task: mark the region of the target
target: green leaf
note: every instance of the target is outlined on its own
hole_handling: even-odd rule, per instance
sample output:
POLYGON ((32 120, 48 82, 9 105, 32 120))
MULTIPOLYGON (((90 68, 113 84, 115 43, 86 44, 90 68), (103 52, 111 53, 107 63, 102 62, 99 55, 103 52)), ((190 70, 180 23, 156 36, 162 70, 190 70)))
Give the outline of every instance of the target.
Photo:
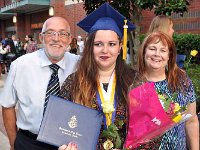
POLYGON ((177 94, 176 92, 172 94, 172 99, 173 101, 177 98, 178 94, 178 92, 177 94))
POLYGON ((118 135, 118 129, 116 125, 115 124, 111 124, 111 126, 110 124, 106 130, 103 130, 102 134, 101 135, 102 137, 111 138, 116 138, 118 135))
POLYGON ((122 127, 124 124, 125 123, 121 120, 117 122, 117 125, 120 127, 118 128, 122 128, 122 127))
POLYGON ((110 124, 112 125, 109 125, 107 130, 113 131, 117 131, 118 129, 116 125, 114 124, 110 124))
POLYGON ((119 136, 117 136, 115 142, 115 148, 119 149, 120 147, 121 149, 122 142, 119 136))
POLYGON ((104 130, 101 135, 103 137, 110 138, 108 139, 113 138, 111 139, 116 138, 117 134, 118 133, 107 131, 109 130, 104 130))
POLYGON ((169 111, 168 110, 170 106, 170 103, 173 101, 169 100, 164 102, 165 111, 169 111))

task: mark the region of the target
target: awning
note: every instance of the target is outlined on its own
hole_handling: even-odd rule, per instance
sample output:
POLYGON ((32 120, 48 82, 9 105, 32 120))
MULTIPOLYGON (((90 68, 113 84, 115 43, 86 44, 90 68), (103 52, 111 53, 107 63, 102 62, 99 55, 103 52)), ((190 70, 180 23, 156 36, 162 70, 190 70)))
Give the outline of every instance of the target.
POLYGON ((0 11, 0 19, 5 19, 10 18, 14 16, 14 13, 1 13, 0 11))
POLYGON ((27 13, 36 12, 41 10, 48 9, 50 5, 50 0, 22 0, 17 2, 17 1, 10 4, 11 5, 6 5, 6 6, 1 8, 0 11, 0 13, 27 13))

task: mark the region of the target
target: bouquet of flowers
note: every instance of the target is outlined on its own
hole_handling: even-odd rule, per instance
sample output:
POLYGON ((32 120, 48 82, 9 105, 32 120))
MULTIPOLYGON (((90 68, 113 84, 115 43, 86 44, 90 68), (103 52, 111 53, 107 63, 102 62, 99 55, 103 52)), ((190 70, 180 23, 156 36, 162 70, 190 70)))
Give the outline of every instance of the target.
POLYGON ((174 98, 175 100, 177 96, 177 93, 173 93, 171 98, 167 95, 166 94, 162 94, 162 93, 159 89, 157 92, 159 100, 160 100, 162 106, 167 114, 173 121, 173 122, 178 123, 182 120, 185 114, 182 113, 185 111, 186 111, 186 106, 180 107, 181 106, 177 103, 173 102, 174 98))
POLYGON ((128 132, 125 143, 125 147, 128 149, 133 149, 160 136, 166 132, 168 130, 181 122, 185 121, 188 118, 192 116, 188 114, 186 112, 186 107, 180 107, 180 105, 179 104, 174 102, 175 97, 176 99, 177 93, 174 93, 171 97, 168 95, 161 93, 161 91, 157 91, 153 82, 147 82, 134 88, 130 91, 128 95, 130 103, 129 106, 129 121, 128 132))

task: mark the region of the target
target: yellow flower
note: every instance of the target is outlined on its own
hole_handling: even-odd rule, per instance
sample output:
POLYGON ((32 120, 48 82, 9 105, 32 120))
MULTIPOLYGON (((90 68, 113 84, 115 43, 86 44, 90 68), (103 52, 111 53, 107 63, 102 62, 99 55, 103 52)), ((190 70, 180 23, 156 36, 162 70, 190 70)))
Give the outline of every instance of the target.
POLYGON ((114 145, 113 145, 112 141, 107 139, 103 144, 104 149, 107 150, 111 150, 112 149, 114 145))
POLYGON ((196 50, 192 50, 190 54, 191 54, 191 56, 195 57, 197 55, 198 51, 196 50))
POLYGON ((158 94, 159 99, 163 100, 164 99, 165 99, 164 95, 160 94, 158 94))
POLYGON ((175 106, 174 113, 180 110, 181 108, 179 104, 177 103, 175 103, 175 106))
POLYGON ((112 113, 115 109, 114 110, 114 106, 113 102, 109 101, 106 101, 102 104, 101 105, 103 109, 103 112, 106 114, 112 113))
POLYGON ((175 123, 179 123, 182 119, 182 116, 180 112, 179 114, 172 118, 172 119, 175 123))

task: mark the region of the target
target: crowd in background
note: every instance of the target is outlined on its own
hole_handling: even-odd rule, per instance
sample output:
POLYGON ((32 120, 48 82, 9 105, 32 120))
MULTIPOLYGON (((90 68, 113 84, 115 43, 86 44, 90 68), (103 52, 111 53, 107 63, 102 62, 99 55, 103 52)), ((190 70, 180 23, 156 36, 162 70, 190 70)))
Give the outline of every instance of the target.
POLYGON ((81 36, 77 36, 77 38, 74 37, 72 40, 70 44, 69 51, 71 53, 78 55, 82 55, 83 53, 84 46, 85 44, 84 40, 81 36))
MULTIPOLYGON (((16 35, 14 33, 11 37, 1 38, 0 39, 0 78, 2 73, 3 74, 4 74, 9 71, 11 62, 13 61, 24 54, 33 52, 39 49, 37 41, 35 40, 31 34, 25 36, 25 42, 21 42, 23 41, 16 35)), ((76 39, 75 36, 70 44, 70 46, 65 50, 76 55, 82 55, 84 47, 84 39, 80 36, 79 35, 76 39)))
POLYGON ((22 41, 18 36, 14 34, 10 37, 2 39, 1 37, 0 40, 0 77, 2 73, 3 74, 4 74, 9 71, 11 62, 17 58, 27 53, 29 53, 33 52, 37 50, 37 42, 34 40, 32 35, 26 35, 24 44, 22 41))
MULTIPOLYGON (((31 34, 25 36, 25 42, 21 42, 23 41, 15 34, 10 37, 4 38, 0 38, 0 78, 2 73, 3 74, 4 74, 9 71, 9 68, 12 61, 25 54, 33 52, 39 49, 38 44, 36 40, 35 41, 32 35, 29 35, 31 34)), ((84 47, 84 39, 80 36, 79 35, 76 39, 75 36, 70 44, 70 46, 65 50, 76 55, 82 55, 84 47)))

